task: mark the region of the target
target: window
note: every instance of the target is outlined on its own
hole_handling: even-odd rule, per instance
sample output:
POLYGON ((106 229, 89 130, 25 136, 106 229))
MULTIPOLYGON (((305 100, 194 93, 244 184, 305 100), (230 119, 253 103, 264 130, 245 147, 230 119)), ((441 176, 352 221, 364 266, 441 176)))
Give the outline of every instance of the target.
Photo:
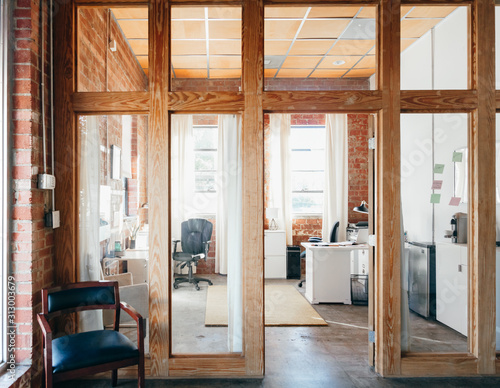
POLYGON ((325 156, 324 144, 325 134, 325 126, 295 126, 291 125, 291 132, 290 140, 291 148, 291 176, 292 198, 292 212, 303 214, 321 214, 323 209, 324 170, 325 156))
POLYGON ((194 152, 194 158, 195 200, 196 208, 200 211, 210 214, 215 214, 217 206, 217 190, 216 183, 217 163, 218 125, 193 125, 194 152))

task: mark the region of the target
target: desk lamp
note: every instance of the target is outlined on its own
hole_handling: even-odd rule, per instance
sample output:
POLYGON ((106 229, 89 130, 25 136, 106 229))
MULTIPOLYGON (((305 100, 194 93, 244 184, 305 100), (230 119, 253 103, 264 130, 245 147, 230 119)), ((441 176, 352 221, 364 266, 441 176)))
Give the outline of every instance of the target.
POLYGON ((275 220, 278 216, 278 208, 266 208, 266 217, 267 219, 271 219, 269 226, 269 230, 277 230, 278 228, 278 226, 275 220))
POLYGON ((362 201, 361 205, 353 208, 353 211, 357 212, 362 213, 368 214, 369 212, 368 208, 366 207, 367 203, 364 201, 362 201))

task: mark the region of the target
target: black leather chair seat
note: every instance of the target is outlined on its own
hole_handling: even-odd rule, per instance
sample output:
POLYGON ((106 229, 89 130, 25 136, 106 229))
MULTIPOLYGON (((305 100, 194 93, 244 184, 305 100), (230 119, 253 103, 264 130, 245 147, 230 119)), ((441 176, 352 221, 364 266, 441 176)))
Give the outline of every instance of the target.
POLYGON ((53 372, 55 373, 78 369, 139 356, 138 348, 123 334, 113 330, 98 330, 70 335, 54 339, 52 343, 53 359, 53 372))

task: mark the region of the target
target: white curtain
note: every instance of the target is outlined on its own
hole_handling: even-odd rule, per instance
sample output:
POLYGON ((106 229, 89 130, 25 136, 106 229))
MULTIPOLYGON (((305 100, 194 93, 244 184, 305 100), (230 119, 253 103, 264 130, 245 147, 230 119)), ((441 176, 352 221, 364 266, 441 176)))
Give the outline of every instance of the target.
POLYGON ((192 210, 194 187, 194 163, 193 130, 193 119, 192 115, 180 115, 176 114, 171 116, 171 181, 172 197, 171 201, 172 233, 172 240, 181 240, 181 223, 192 216, 192 210))
POLYGON ((348 213, 348 147, 347 124, 347 114, 326 114, 325 162, 325 180, 323 209, 322 232, 323 241, 330 242, 330 233, 333 225, 339 220, 338 241, 345 241, 348 213))
POLYGON ((400 264, 401 284, 401 351, 410 351, 410 338, 411 334, 409 316, 409 295, 408 272, 409 271, 408 264, 408 254, 405 248, 404 227, 402 205, 402 199, 401 197, 400 223, 401 227, 400 228, 401 260, 400 264))
POLYGON ((242 169, 241 146, 241 117, 236 115, 218 115, 218 130, 217 199, 216 232, 216 272, 227 275, 228 325, 228 347, 230 352, 242 352, 242 217, 242 169))
MULTIPOLYGON (((101 278, 99 227, 100 223, 99 206, 100 182, 99 176, 100 166, 100 146, 98 117, 94 116, 80 117, 81 142, 80 165, 80 202, 79 207, 80 219, 79 242, 79 281, 95 281, 101 278)), ((102 311, 86 311, 78 314, 79 323, 78 328, 81 332, 86 331, 103 329, 102 311)))
POLYGON ((278 228, 286 231, 286 239, 287 245, 292 245, 292 215, 291 192, 291 170, 290 161, 291 157, 290 138, 291 114, 270 114, 270 158, 269 162, 270 170, 269 200, 268 207, 278 209, 278 218, 277 220, 278 228))

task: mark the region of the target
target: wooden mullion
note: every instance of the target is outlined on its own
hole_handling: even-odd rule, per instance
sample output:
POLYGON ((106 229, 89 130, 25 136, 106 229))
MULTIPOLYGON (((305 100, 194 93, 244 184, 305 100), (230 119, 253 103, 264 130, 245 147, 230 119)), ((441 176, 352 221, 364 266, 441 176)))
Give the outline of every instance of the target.
POLYGON ((500 112, 500 90, 496 90, 495 92, 496 100, 496 108, 497 112, 500 112))
POLYGON ((148 194, 150 231, 149 236, 149 247, 150 335, 151 375, 156 376, 168 376, 170 340, 169 334, 170 318, 170 280, 171 276, 170 255, 170 233, 169 229, 170 209, 169 160, 170 162, 169 135, 170 121, 168 109, 168 94, 170 79, 170 60, 169 56, 170 34, 169 28, 170 10, 167 0, 151 0, 149 11, 149 42, 150 110, 148 130, 148 194))
POLYGON ((379 87, 382 92, 382 108, 379 114, 378 126, 376 134, 377 150, 376 170, 377 168, 376 239, 376 292, 377 304, 375 346, 376 352, 376 371, 384 376, 399 375, 401 371, 401 308, 400 304, 401 286, 400 262, 401 258, 400 185, 400 0, 381 0, 377 19, 378 29, 379 67, 378 65, 379 87))
POLYGON ((401 113, 427 113, 450 112, 472 112, 478 105, 477 91, 473 90, 401 90, 401 113))
POLYGON ((333 112, 345 111, 348 112, 375 112, 382 108, 382 96, 381 91, 373 91, 265 91, 263 97, 263 109, 266 111, 272 111, 277 112, 281 111, 289 113, 294 112, 306 112, 310 111, 333 112))
POLYGON ((177 91, 175 92, 170 92, 168 96, 169 104, 169 109, 173 111, 210 111, 220 113, 220 111, 226 111, 241 112, 244 108, 244 95, 240 92, 221 91, 213 92, 189 92, 177 91))
POLYGON ((472 27, 470 32, 471 36, 471 88, 478 90, 478 105, 472 116, 468 145, 469 153, 469 223, 468 238, 469 278, 468 325, 469 351, 477 357, 477 374, 495 374, 495 342, 496 334, 495 323, 496 305, 495 286, 496 246, 495 209, 496 205, 495 194, 495 169, 490 167, 495 165, 496 156, 495 139, 496 98, 495 85, 495 0, 476 0, 471 7, 470 18, 472 27))
POLYGON ((72 100, 74 112, 80 114, 130 114, 149 114, 150 92, 77 92, 72 95, 72 100))
POLYGON ((454 5, 459 6, 468 5, 472 4, 475 0, 401 0, 401 5, 422 6, 445 6, 454 5))
POLYGON ((262 100, 263 96, 264 19, 264 9, 263 0, 245 0, 243 4, 242 17, 243 21, 242 42, 242 88, 245 95, 245 101, 243 117, 242 145, 243 165, 243 233, 242 238, 243 250, 243 314, 244 352, 246 363, 246 375, 264 375, 264 283, 263 279, 264 247, 264 174, 263 161, 264 153, 263 140, 264 136, 262 100))
POLYGON ((300 6, 323 5, 337 6, 352 5, 378 5, 380 0, 314 0, 310 1, 300 0, 265 0, 264 2, 267 7, 267 5, 280 6, 300 6))

